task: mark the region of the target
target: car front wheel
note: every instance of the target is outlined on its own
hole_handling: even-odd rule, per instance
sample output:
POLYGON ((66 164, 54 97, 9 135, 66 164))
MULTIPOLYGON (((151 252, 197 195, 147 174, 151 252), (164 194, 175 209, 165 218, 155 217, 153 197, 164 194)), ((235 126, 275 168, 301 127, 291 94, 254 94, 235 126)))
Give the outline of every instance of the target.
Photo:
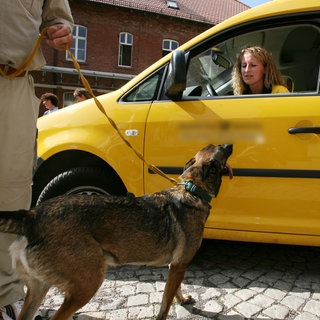
POLYGON ((42 191, 37 201, 37 205, 48 199, 61 195, 84 194, 106 194, 118 195, 126 193, 123 187, 117 182, 117 177, 113 174, 101 168, 93 167, 76 167, 61 173, 51 180, 42 191))

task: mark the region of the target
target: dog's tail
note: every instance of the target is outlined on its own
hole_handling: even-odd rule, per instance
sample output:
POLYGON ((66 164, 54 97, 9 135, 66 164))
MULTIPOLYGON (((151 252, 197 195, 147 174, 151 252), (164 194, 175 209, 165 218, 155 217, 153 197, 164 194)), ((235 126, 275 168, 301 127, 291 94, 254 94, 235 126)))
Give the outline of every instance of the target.
POLYGON ((32 222, 30 218, 30 211, 28 210, 20 210, 16 211, 0 211, 0 232, 7 233, 9 233, 21 235, 25 235, 30 226, 32 222))

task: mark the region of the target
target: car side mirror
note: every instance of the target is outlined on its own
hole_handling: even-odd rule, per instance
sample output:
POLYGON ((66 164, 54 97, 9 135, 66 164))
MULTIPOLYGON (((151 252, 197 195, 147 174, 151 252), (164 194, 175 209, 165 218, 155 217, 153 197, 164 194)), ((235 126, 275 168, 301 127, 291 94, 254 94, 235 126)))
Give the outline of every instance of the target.
POLYGON ((167 78, 165 84, 165 92, 166 96, 173 100, 177 100, 181 99, 183 91, 186 89, 186 63, 185 52, 182 50, 177 50, 172 53, 172 55, 169 66, 167 78))

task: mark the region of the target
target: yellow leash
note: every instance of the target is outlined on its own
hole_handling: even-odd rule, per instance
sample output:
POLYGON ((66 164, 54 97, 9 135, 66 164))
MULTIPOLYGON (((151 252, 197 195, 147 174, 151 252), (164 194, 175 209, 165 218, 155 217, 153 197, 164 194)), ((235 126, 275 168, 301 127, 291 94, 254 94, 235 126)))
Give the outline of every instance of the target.
POLYGON ((106 117, 111 125, 117 132, 120 137, 127 146, 132 149, 135 154, 145 163, 149 169, 172 182, 173 184, 177 184, 178 182, 174 179, 166 175, 165 173, 155 166, 147 162, 144 158, 141 153, 139 153, 123 135, 118 128, 116 124, 108 115, 103 107, 101 103, 94 94, 90 85, 86 78, 83 75, 80 69, 80 67, 78 63, 68 47, 66 47, 66 50, 71 58, 75 67, 79 74, 82 82, 87 91, 91 94, 95 102, 95 103, 99 109, 106 117))
MULTIPOLYGON (((103 107, 101 103, 94 94, 91 87, 89 83, 82 73, 79 65, 75 58, 68 47, 66 46, 66 50, 71 58, 75 67, 79 74, 82 82, 87 91, 91 94, 94 100, 96 105, 99 109, 105 116, 108 120, 111 125, 117 132, 120 137, 127 146, 132 149, 134 153, 138 156, 138 158, 142 160, 147 167, 155 173, 165 178, 174 184, 179 183, 175 179, 167 175, 157 167, 147 162, 144 158, 141 153, 139 153, 123 135, 118 128, 115 122, 108 115, 103 107)), ((5 77, 9 78, 13 78, 18 76, 24 72, 25 72, 26 68, 33 58, 40 46, 41 42, 45 36, 48 28, 44 28, 38 38, 38 39, 32 52, 16 71, 10 74, 5 74, 0 68, 0 74, 5 77)))

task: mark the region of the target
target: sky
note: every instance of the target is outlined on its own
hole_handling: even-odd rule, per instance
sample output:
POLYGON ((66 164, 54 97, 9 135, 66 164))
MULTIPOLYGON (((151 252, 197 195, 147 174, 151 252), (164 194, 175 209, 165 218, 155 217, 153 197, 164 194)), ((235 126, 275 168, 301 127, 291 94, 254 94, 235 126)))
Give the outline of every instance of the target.
POLYGON ((269 0, 239 0, 243 3, 251 7, 252 7, 265 3, 271 1, 269 0))

